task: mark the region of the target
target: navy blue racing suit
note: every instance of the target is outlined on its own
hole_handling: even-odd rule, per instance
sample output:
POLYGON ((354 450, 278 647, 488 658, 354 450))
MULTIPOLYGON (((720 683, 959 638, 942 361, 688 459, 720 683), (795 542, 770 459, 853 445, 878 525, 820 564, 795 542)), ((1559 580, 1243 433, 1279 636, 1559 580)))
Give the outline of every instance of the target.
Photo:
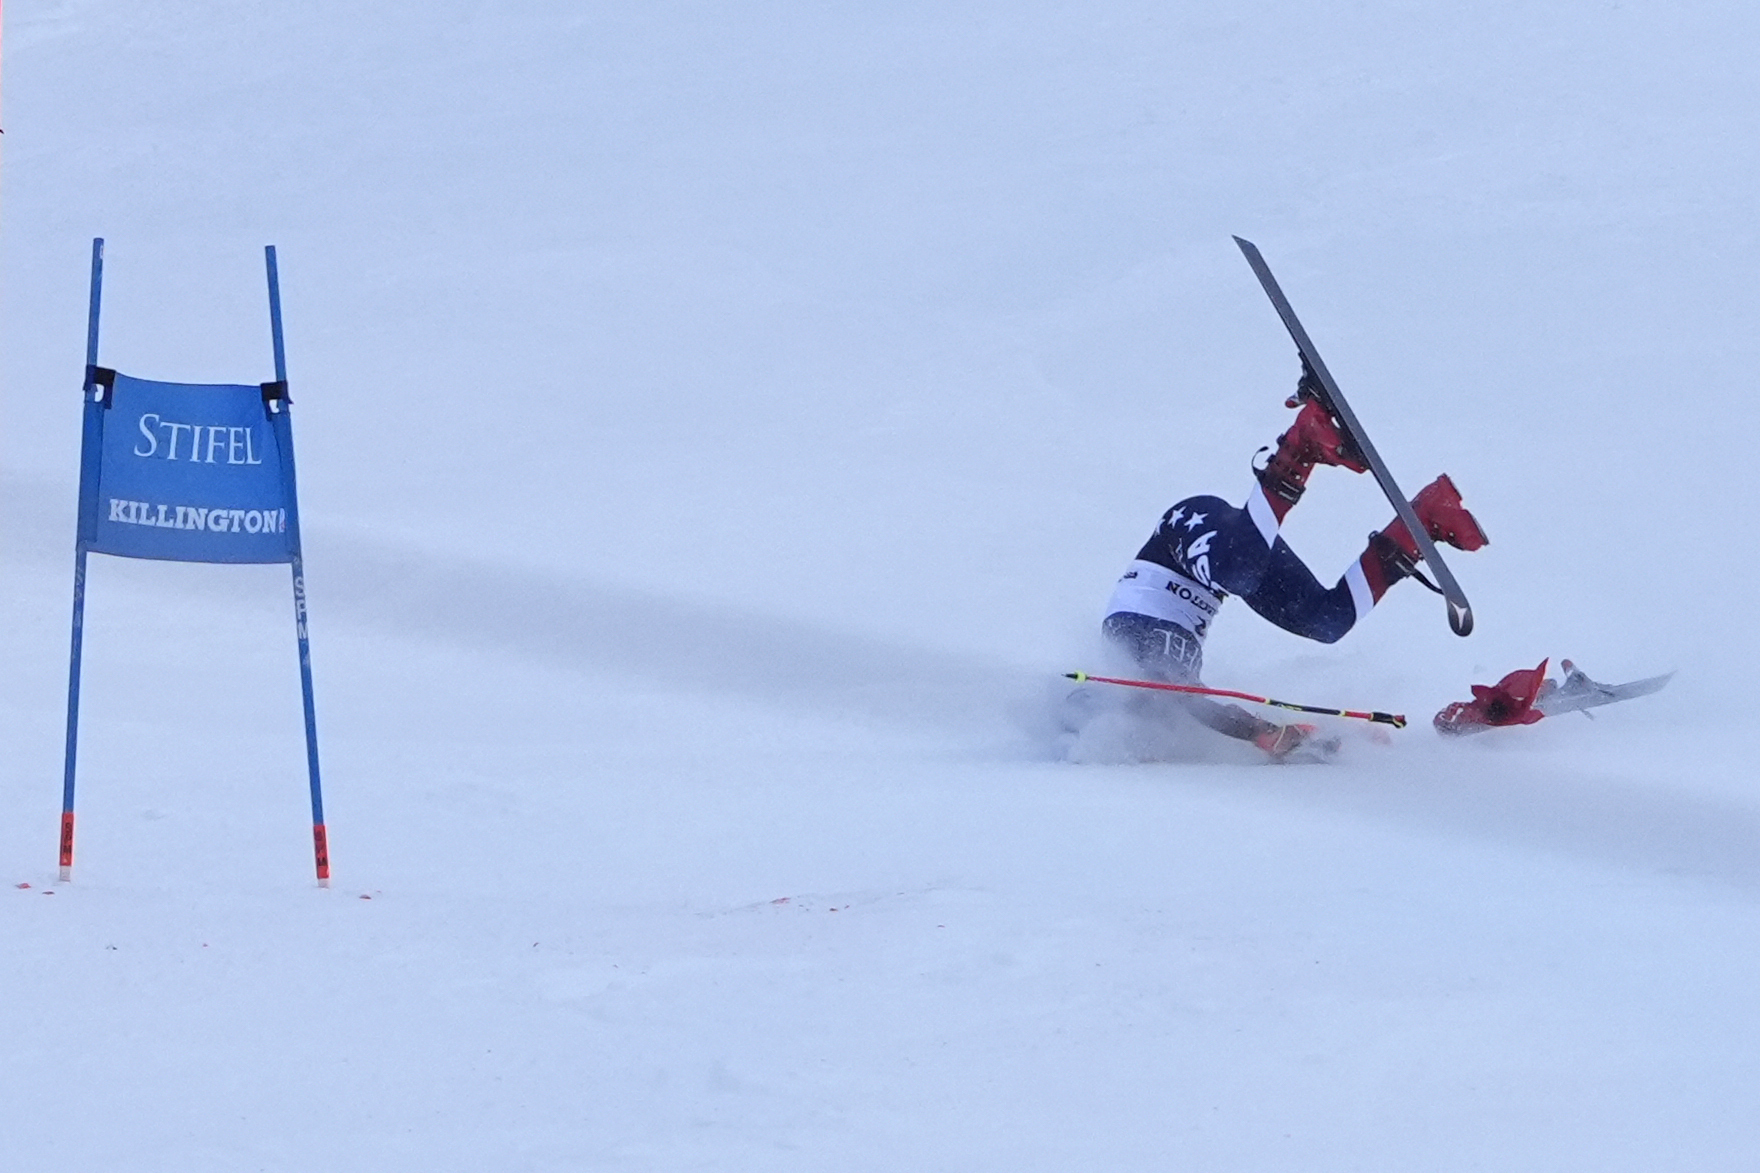
MULTIPOLYGON (((1324 588, 1277 532, 1278 521, 1258 488, 1243 509, 1210 494, 1184 499, 1167 511, 1114 592, 1102 630, 1108 638, 1125 649, 1149 678, 1175 683, 1199 683, 1202 669, 1202 645, 1212 618, 1228 595, 1238 595, 1257 613, 1289 632, 1330 644, 1342 637, 1375 602, 1356 564, 1334 587, 1324 588)), ((1235 736, 1249 737, 1265 723, 1230 705, 1191 706, 1204 722, 1235 736)))

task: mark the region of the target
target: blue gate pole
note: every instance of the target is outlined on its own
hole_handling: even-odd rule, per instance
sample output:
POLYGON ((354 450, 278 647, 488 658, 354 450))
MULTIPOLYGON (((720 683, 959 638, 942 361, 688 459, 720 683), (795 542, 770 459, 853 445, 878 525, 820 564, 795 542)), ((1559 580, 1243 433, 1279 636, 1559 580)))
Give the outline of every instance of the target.
POLYGON ((95 238, 92 249, 79 500, 79 513, 72 611, 63 798, 59 850, 59 881, 71 882, 74 842, 76 758, 77 748, 80 680, 83 649, 83 621, 88 542, 95 519, 98 465, 100 460, 104 392, 96 377, 104 239, 95 238))
POLYGON ((318 884, 323 888, 331 885, 326 825, 323 810, 313 684, 297 498, 297 484, 286 385, 287 380, 276 250, 271 244, 265 250, 275 374, 283 391, 273 421, 281 452, 288 523, 289 546, 313 824, 314 859, 318 884))

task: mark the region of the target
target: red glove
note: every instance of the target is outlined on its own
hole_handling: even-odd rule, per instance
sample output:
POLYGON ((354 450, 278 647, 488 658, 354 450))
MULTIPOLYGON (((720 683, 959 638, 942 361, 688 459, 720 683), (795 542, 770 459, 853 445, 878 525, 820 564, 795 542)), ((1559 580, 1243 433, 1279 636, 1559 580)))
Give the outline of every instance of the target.
POLYGON ((1316 726, 1304 723, 1294 723, 1285 725, 1270 725, 1253 738, 1254 744, 1275 759, 1282 759, 1311 739, 1317 730, 1316 726))

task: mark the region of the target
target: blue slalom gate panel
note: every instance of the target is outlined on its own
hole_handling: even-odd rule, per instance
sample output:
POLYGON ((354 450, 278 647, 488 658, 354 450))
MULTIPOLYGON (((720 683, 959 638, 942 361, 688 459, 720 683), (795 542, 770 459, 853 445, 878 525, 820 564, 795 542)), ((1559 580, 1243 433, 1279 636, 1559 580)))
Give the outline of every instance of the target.
POLYGON ((89 551, 138 558, 218 563, 279 563, 292 561, 295 550, 277 409, 283 402, 261 386, 180 384, 150 381, 104 371, 95 373, 104 387, 97 475, 89 489, 97 500, 81 504, 82 542, 89 551))

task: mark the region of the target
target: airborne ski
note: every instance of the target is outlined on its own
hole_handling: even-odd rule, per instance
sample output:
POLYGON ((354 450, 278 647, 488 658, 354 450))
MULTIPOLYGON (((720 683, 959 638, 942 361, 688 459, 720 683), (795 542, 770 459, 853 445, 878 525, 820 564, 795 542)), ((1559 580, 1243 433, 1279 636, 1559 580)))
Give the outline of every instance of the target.
POLYGON ((1425 565, 1447 602, 1450 627, 1457 635, 1466 636, 1473 630, 1473 611, 1461 587, 1448 568, 1405 494, 1400 490, 1336 384, 1255 244, 1237 236, 1233 237, 1277 311, 1326 401, 1323 405, 1341 423, 1400 518, 1405 522, 1425 565))

